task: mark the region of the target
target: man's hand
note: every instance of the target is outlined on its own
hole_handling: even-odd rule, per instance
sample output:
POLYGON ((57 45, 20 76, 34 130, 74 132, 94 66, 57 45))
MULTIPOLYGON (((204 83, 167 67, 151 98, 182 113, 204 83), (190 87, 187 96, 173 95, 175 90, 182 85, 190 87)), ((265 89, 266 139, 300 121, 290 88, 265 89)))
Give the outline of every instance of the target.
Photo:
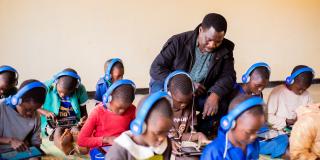
POLYGON ((199 96, 205 94, 206 93, 206 89, 201 83, 193 82, 194 87, 195 91, 195 96, 199 96))
POLYGON ((202 117, 203 119, 207 117, 208 116, 212 116, 218 112, 218 107, 219 97, 216 93, 212 92, 208 97, 205 103, 204 108, 202 115, 203 115, 202 117))
POLYGON ((19 152, 25 151, 28 150, 28 146, 22 141, 12 138, 10 141, 10 144, 13 149, 19 152))

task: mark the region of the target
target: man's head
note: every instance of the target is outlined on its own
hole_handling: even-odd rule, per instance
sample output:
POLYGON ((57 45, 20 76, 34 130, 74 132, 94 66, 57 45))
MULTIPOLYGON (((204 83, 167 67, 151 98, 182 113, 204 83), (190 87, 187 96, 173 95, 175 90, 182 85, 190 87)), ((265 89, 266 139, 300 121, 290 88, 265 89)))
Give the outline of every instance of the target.
MULTIPOLYGON (((312 72, 302 72, 302 73, 295 77, 294 79, 294 83, 290 85, 287 85, 290 90, 296 94, 299 95, 303 94, 310 86, 312 82, 314 76, 312 72)), ((294 68, 291 74, 291 75, 300 69, 308 67, 308 66, 303 65, 299 65, 295 67, 294 68)))
MULTIPOLYGON (((246 145, 253 142, 256 138, 257 137, 256 133, 261 127, 264 124, 265 120, 264 114, 263 107, 262 105, 256 105, 245 111, 238 116, 236 120, 236 124, 234 128, 230 130, 230 134, 233 138, 232 139, 236 142, 232 142, 237 144, 246 145)), ((239 104, 251 98, 252 98, 252 96, 244 95, 240 95, 233 99, 229 107, 229 112, 239 106, 239 104)))
MULTIPOLYGON (((157 102, 153 104, 152 108, 149 111, 145 120, 146 126, 146 130, 141 136, 141 137, 146 145, 153 147, 159 147, 166 139, 168 135, 168 133, 171 128, 173 124, 173 119, 172 121, 173 116, 172 107, 171 109, 171 104, 168 99, 164 98, 160 98, 157 102)), ((143 104, 146 99, 147 98, 143 98, 140 102, 138 106, 138 113, 140 109, 141 109, 143 104)), ((140 115, 135 115, 138 116, 140 115)))
MULTIPOLYGON (((122 62, 120 61, 117 62, 112 65, 112 66, 110 74, 111 76, 111 82, 113 83, 118 80, 122 79, 124 74, 124 67, 122 62)), ((111 63, 113 59, 109 59, 109 60, 105 62, 104 66, 104 70, 106 74, 107 70, 108 67, 111 63)))
POLYGON ((173 108, 178 110, 186 108, 186 107, 191 105, 193 98, 193 85, 191 80, 187 75, 183 74, 179 74, 173 77, 172 77, 169 83, 169 90, 171 94, 173 101, 173 108))
POLYGON ((121 85, 118 87, 111 93, 112 99, 109 106, 110 107, 109 109, 116 114, 122 115, 120 114, 122 114, 131 106, 135 96, 135 89, 132 85, 126 84, 125 85, 121 85))
MULTIPOLYGON (((67 76, 62 76, 58 78, 56 86, 57 87, 57 91, 60 97, 63 98, 71 96, 75 91, 77 87, 78 83, 78 79, 77 79, 73 77, 69 76, 65 75, 67 76)), ((69 68, 65 69, 61 72, 67 71, 72 72, 76 74, 78 73, 73 69, 69 68)))
POLYGON ((221 45, 227 30, 227 24, 226 20, 222 15, 215 13, 210 13, 205 16, 199 28, 198 42, 198 46, 201 52, 211 52, 215 49, 219 47, 221 45))
MULTIPOLYGON (((36 87, 38 88, 34 88, 28 91, 21 97, 22 101, 22 103, 21 104, 17 106, 18 113, 22 116, 28 118, 30 118, 34 116, 36 112, 37 109, 42 108, 40 107, 44 104, 46 95, 46 89, 41 87, 36 87)), ((20 90, 25 86, 33 82, 39 82, 39 81, 31 79, 32 80, 27 80, 22 83, 19 89, 20 90)))
MULTIPOLYGON (((18 82, 17 77, 17 73, 13 71, 9 70, 5 70, 5 71, 0 72, 0 96, 6 95, 8 92, 16 86, 18 82)), ((0 68, 9 67, 9 66, 2 65, 1 67, 0 65, 0 68)))
POLYGON ((245 84, 248 88, 251 93, 255 95, 260 95, 265 87, 266 87, 269 82, 270 74, 270 72, 268 68, 262 66, 254 69, 250 74, 250 79, 248 83, 246 84, 245 84))

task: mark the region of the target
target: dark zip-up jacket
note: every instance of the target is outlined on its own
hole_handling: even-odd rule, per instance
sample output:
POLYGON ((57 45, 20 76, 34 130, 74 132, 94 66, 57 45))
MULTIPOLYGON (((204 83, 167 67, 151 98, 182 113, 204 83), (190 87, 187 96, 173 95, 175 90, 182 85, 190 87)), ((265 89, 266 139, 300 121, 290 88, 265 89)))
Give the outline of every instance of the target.
MULTIPOLYGON (((153 62, 151 66, 150 73, 152 79, 157 80, 163 81, 170 73, 176 70, 183 70, 189 73, 191 70, 195 61, 195 53, 196 41, 198 36, 200 24, 194 31, 190 31, 186 32, 176 35, 172 36, 164 45, 161 51, 158 55, 153 62)), ((211 59, 208 71, 207 76, 201 83, 206 87, 208 92, 213 92, 222 97, 229 93, 232 90, 236 80, 236 74, 234 68, 234 59, 233 55, 234 43, 227 39, 224 39, 222 43, 218 48, 213 51, 213 56, 211 59)))

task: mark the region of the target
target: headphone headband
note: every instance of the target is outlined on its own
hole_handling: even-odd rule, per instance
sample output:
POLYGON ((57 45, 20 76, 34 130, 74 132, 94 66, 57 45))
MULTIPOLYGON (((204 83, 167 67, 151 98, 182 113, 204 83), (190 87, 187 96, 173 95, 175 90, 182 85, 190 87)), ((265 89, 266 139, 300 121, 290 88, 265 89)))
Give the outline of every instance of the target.
POLYGON ((271 69, 269 65, 267 63, 263 62, 259 62, 254 64, 244 73, 246 74, 243 74, 242 78, 242 82, 244 83, 248 83, 250 79, 250 75, 256 68, 260 67, 264 67, 268 69, 269 73, 271 73, 271 69))
POLYGON ((313 69, 309 67, 305 67, 301 68, 292 73, 291 75, 286 78, 286 84, 290 85, 294 83, 294 79, 299 75, 305 72, 311 72, 313 75, 314 77, 314 73, 315 74, 313 69))
POLYGON ((43 83, 36 81, 37 82, 32 82, 28 84, 20 89, 19 90, 16 94, 11 97, 10 98, 11 105, 17 105, 21 104, 22 100, 21 97, 27 92, 35 88, 45 88, 43 89, 47 90, 45 85, 43 83))
POLYGON ((136 118, 131 122, 130 127, 131 132, 135 135, 141 135, 144 131, 146 126, 145 125, 145 120, 152 107, 153 107, 156 102, 163 98, 167 98, 169 96, 166 92, 160 91, 157 92, 152 94, 151 94, 143 103, 137 114, 136 118))
POLYGON ((0 73, 3 72, 9 71, 14 72, 16 77, 14 78, 17 80, 19 76, 18 72, 17 71, 17 70, 10 66, 6 66, 8 65, 0 67, 0 73))
POLYGON ((264 102, 262 98, 258 97, 253 97, 244 101, 239 104, 225 116, 221 119, 220 124, 221 128, 225 130, 230 130, 235 122, 235 121, 238 117, 239 116, 244 112, 249 109, 257 105, 264 105, 264 102))
POLYGON ((193 85, 191 76, 186 72, 182 70, 177 70, 169 74, 165 80, 164 85, 164 91, 167 92, 169 91, 168 86, 170 82, 170 81, 174 76, 178 75, 182 74, 180 75, 186 75, 190 80, 192 85, 193 93, 194 91, 194 87, 193 85))
POLYGON ((118 58, 115 58, 111 59, 111 61, 108 65, 106 70, 105 77, 106 80, 111 80, 112 76, 111 78, 111 72, 113 67, 117 62, 122 63, 122 60, 118 58))
POLYGON ((59 72, 55 77, 55 79, 58 79, 63 76, 67 76, 72 77, 78 80, 78 81, 82 81, 81 80, 80 76, 76 73, 71 71, 61 71, 63 72, 59 72))
POLYGON ((103 103, 105 104, 109 102, 110 102, 109 97, 111 97, 112 92, 117 88, 122 85, 131 85, 134 89, 134 91, 136 87, 133 81, 126 79, 121 79, 123 80, 118 80, 109 87, 106 92, 103 96, 103 103))

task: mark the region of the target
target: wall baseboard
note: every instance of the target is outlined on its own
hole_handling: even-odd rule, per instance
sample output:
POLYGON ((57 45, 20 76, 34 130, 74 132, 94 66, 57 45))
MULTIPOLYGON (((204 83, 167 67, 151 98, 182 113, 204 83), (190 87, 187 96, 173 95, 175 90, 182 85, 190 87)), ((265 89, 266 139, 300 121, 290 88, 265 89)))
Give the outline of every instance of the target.
MULTIPOLYGON (((285 81, 270 81, 267 87, 265 88, 271 88, 281 84, 285 83, 285 81)), ((149 92, 149 88, 137 88, 136 90, 136 94, 148 94, 149 92)), ((95 91, 88 91, 87 94, 88 92, 89 99, 93 99, 95 95, 95 91)), ((320 84, 320 78, 315 78, 317 79, 314 79, 312 84, 320 84)))

